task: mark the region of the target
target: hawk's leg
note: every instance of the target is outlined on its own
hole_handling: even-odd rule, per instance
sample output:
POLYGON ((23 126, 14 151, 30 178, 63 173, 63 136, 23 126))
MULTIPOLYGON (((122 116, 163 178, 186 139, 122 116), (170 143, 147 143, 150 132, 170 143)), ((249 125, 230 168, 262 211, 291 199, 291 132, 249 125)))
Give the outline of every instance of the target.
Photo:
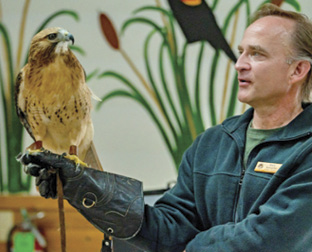
POLYGON ((39 141, 35 141, 34 143, 27 147, 27 149, 32 151, 34 152, 38 151, 38 152, 42 150, 43 146, 42 142, 40 139, 39 141))
POLYGON ((77 157, 78 149, 76 145, 71 145, 69 151, 69 155, 76 155, 77 157))

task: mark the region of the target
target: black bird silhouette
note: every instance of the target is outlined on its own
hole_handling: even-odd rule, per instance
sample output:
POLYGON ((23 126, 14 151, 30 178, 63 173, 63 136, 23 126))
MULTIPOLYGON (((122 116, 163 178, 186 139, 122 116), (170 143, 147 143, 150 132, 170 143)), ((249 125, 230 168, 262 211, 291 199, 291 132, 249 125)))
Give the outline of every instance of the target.
POLYGON ((237 59, 223 35, 222 32, 217 23, 214 15, 212 11, 205 1, 203 0, 200 4, 193 6, 188 5, 182 2, 182 0, 168 0, 170 6, 174 15, 182 30, 189 44, 190 43, 203 40, 207 40, 215 49, 219 49, 223 50, 232 61, 236 62, 237 59))

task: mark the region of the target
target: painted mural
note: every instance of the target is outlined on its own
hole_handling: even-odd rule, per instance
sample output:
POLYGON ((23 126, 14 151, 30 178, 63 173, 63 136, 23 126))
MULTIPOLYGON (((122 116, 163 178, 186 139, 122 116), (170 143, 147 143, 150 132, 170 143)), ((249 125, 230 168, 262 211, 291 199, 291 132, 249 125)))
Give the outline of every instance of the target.
MULTIPOLYGON (((120 27, 116 27, 113 14, 102 11, 94 10, 99 25, 94 31, 101 34, 111 49, 119 53, 124 60, 124 64, 130 68, 135 78, 128 76, 118 69, 104 70, 101 65, 87 73, 87 81, 96 79, 98 83, 113 79, 121 84, 117 87, 112 89, 101 96, 101 102, 96 104, 95 114, 100 112, 106 106, 113 106, 109 101, 116 98, 129 99, 139 104, 146 112, 148 116, 159 132, 162 141, 177 170, 183 153, 200 133, 208 127, 218 124, 228 117, 244 111, 247 107, 237 103, 236 97, 238 85, 233 65, 236 59, 233 43, 237 38, 237 30, 246 27, 250 16, 253 11, 248 0, 231 1, 231 6, 223 16, 223 20, 216 20, 215 12, 221 2, 226 0, 203 1, 199 0, 169 0, 165 2, 155 1, 147 1, 148 5, 140 6, 127 16, 120 27), (138 57, 142 57, 143 65, 139 65, 122 46, 123 34, 132 32, 131 27, 143 25, 148 28, 139 46, 138 57), (157 20, 150 18, 149 13, 159 15, 157 20), (240 20, 240 14, 244 13, 244 21, 240 20), (222 83, 217 75, 222 75, 222 83)), ((31 184, 30 177, 23 175, 22 167, 16 161, 16 155, 24 149, 23 136, 24 132, 15 111, 14 96, 14 86, 16 75, 27 60, 29 41, 25 41, 25 25, 27 24, 28 12, 31 7, 31 0, 25 0, 21 17, 21 23, 19 27, 13 27, 6 23, 6 19, 1 7, 5 2, 0 1, 0 35, 1 39, 0 76, 0 104, 1 109, 0 118, 2 122, 0 133, 1 150, 0 157, 0 192, 10 193, 25 192, 29 191, 31 184), (18 33, 18 46, 16 52, 12 46, 11 33, 18 33)), ((50 13, 45 9, 46 18, 33 29, 33 34, 50 25, 52 21, 65 16, 77 22, 82 22, 79 11, 67 9, 60 9, 56 12, 50 13)), ((283 1, 264 1, 258 4, 257 8, 267 2, 272 2, 278 5, 284 5, 297 11, 301 11, 299 1, 291 0, 283 1)), ((78 46, 71 46, 73 52, 82 56, 88 52, 88 48, 82 48, 78 46)), ((137 34, 132 34, 134 41, 137 34)))

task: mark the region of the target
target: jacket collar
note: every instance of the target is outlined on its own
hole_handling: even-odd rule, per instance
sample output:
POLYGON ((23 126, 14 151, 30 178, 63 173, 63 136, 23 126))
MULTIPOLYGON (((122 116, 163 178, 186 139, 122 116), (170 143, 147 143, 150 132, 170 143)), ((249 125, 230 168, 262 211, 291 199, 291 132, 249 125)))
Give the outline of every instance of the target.
MULTIPOLYGON (((296 138, 304 135, 308 135, 312 133, 312 104, 311 103, 307 104, 303 104, 303 111, 292 121, 285 127, 273 135, 279 139, 287 139, 296 138)), ((232 133, 240 133, 245 132, 247 127, 253 116, 254 109, 250 108, 243 114, 239 116, 235 116, 227 119, 221 124, 227 132, 232 133)))

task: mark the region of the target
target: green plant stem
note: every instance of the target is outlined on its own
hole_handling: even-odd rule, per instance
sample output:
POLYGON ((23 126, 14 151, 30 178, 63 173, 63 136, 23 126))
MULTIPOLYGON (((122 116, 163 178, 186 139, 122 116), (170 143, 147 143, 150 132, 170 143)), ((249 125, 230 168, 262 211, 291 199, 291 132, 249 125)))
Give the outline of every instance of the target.
MULTIPOLYGON (((228 58, 225 74, 225 79, 224 83, 222 100, 220 116, 220 123, 226 118, 225 111, 226 101, 228 88, 228 84, 230 76, 230 69, 232 61, 229 59, 228 58)), ((236 35, 238 21, 239 13, 239 9, 237 9, 236 13, 235 11, 234 25, 233 23, 232 34, 230 43, 230 47, 232 47, 233 46, 236 35)))
MULTIPOLYGON (((227 113, 227 117, 234 115, 237 102, 238 83, 237 76, 237 72, 233 80, 231 95, 229 99, 230 100, 228 106, 227 113)), ((226 28, 228 25, 231 15, 235 15, 234 14, 241 6, 244 2, 246 5, 246 17, 247 15, 246 24, 246 28, 250 23, 250 13, 251 13, 249 1, 245 0, 241 0, 234 6, 228 16, 224 26, 226 28)), ((243 104, 241 112, 242 113, 244 112, 246 108, 246 104, 243 104)))
MULTIPOLYGON (((4 47, 5 57, 7 64, 7 85, 5 85, 2 77, 1 78, 1 92, 2 96, 1 98, 3 106, 4 118, 5 127, 3 132, 5 137, 5 144, 4 148, 7 155, 6 160, 6 167, 8 171, 8 183, 7 187, 10 192, 16 192, 20 191, 20 188, 25 189, 24 185, 22 183, 20 170, 20 165, 16 162, 15 157, 21 150, 22 134, 22 127, 13 108, 15 106, 13 97, 14 91, 13 63, 12 56, 10 39, 7 30, 4 25, 0 22, 0 33, 2 36, 4 43, 4 47)), ((4 184, 1 189, 5 189, 4 184)), ((26 186, 27 188, 28 184, 28 180, 26 186)))
POLYGON ((198 130, 202 132, 204 129, 205 128, 204 125, 202 117, 201 109, 200 104, 201 99, 200 94, 200 79, 201 67, 203 58, 203 54, 205 45, 205 41, 201 41, 200 43, 200 47, 197 59, 196 71, 195 80, 195 105, 196 113, 198 118, 199 124, 200 122, 201 128, 198 130))
MULTIPOLYGON (((175 118, 175 120, 177 123, 180 133, 182 130, 182 124, 176 109, 172 98, 168 89, 168 85, 166 79, 164 71, 164 65, 163 63, 164 59, 163 55, 166 48, 170 51, 170 47, 169 49, 163 41, 160 51, 159 56, 159 66, 160 74, 162 85, 164 90, 169 104, 172 112, 175 118)), ((177 133, 175 133, 175 136, 177 136, 177 133)))
MULTIPOLYGON (((4 47, 4 51, 5 57, 7 63, 6 65, 7 81, 8 85, 3 84, 3 90, 4 90, 3 94, 6 105, 6 117, 10 118, 11 113, 12 115, 11 102, 12 98, 11 96, 14 91, 13 78, 14 80, 13 73, 13 66, 11 48, 10 39, 7 30, 4 25, 0 22, 0 32, 2 35, 4 47)), ((8 125, 11 126, 13 125, 8 125)))
POLYGON ((212 65, 210 73, 209 90, 209 96, 208 94, 209 100, 208 98, 210 114, 211 123, 213 126, 217 124, 216 112, 215 108, 214 93, 215 74, 216 73, 217 65, 219 57, 219 50, 216 50, 216 51, 213 58, 212 65))
POLYGON ((115 72, 110 71, 106 71, 98 76, 98 78, 111 77, 115 78, 119 80, 132 90, 133 93, 127 92, 129 91, 121 90, 113 91, 101 98, 103 100, 97 104, 97 109, 99 109, 105 101, 111 98, 121 96, 125 96, 133 99, 141 104, 147 111, 150 115, 160 131, 161 134, 171 155, 174 156, 174 150, 164 129, 158 118, 151 107, 139 91, 132 83, 121 75, 115 72))
POLYGON ((119 50, 121 54, 130 67, 137 76, 143 85, 143 86, 154 102, 159 109, 162 114, 162 109, 160 104, 154 91, 152 90, 147 82, 143 76, 137 68, 131 59, 127 54, 121 47, 119 50))
POLYGON ((217 6, 217 5, 219 1, 220 0, 214 0, 212 5, 211 10, 214 11, 217 6))
MULTIPOLYGON (((187 88, 185 84, 184 72, 183 65, 183 59, 179 58, 176 51, 176 42, 174 34, 174 28, 172 17, 169 12, 157 7, 143 7, 136 11, 137 12, 144 10, 152 10, 161 11, 169 17, 169 21, 172 33, 174 51, 169 50, 169 52, 177 90, 180 103, 185 124, 187 126, 184 130, 188 131, 183 133, 186 135, 189 134, 193 140, 197 136, 196 129, 193 119, 193 112, 191 106, 187 88), (180 59, 182 63, 180 66, 180 59)), ((171 47, 167 35, 163 32, 161 28, 153 22, 148 19, 144 18, 131 18, 125 22, 122 28, 122 32, 128 26, 132 23, 144 23, 151 26, 163 36, 163 41, 167 44, 170 49, 171 47)))
MULTIPOLYGON (((217 123, 216 113, 215 108, 214 95, 214 91, 215 73, 217 69, 217 67, 219 63, 219 57, 220 53, 217 49, 213 58, 212 67, 210 73, 209 95, 209 97, 210 113, 212 125, 216 125, 217 123)), ((238 9, 243 3, 247 2, 247 6, 249 2, 245 0, 241 0, 232 8, 227 16, 222 29, 222 33, 225 34, 229 25, 231 17, 235 14, 238 9)), ((223 91, 226 92, 226 91, 227 90, 223 91)), ((220 120, 222 119, 221 117, 220 120)))
MULTIPOLYGON (((162 18, 164 25, 165 28, 167 32, 166 33, 167 39, 166 39, 168 42, 170 50, 175 58, 176 55, 177 57, 177 45, 175 33, 174 24, 174 19, 172 13, 165 9, 160 7, 150 6, 144 6, 146 7, 142 7, 134 11, 135 14, 143 11, 147 11, 149 10, 153 11, 157 11, 161 13, 162 14, 162 18), (168 23, 167 20, 165 18, 166 16, 168 19, 168 23)), ((159 3, 158 6, 160 6, 159 3)))
POLYGON ((155 30, 151 32, 150 33, 145 41, 144 46, 144 56, 145 64, 149 80, 149 82, 150 82, 157 99, 160 106, 161 111, 163 115, 165 121, 169 127, 176 141, 177 136, 176 132, 171 121, 166 108, 164 104, 163 100, 157 87, 153 77, 152 71, 150 66, 148 54, 148 50, 149 44, 153 35, 155 34, 155 30))
POLYGON ((185 107, 190 111, 190 115, 187 118, 187 122, 191 133, 192 139, 192 140, 196 140, 195 139, 199 133, 203 131, 200 123, 199 122, 198 117, 196 111, 196 107, 194 110, 193 108, 187 85, 186 76, 187 70, 186 72, 185 66, 186 58, 186 54, 188 46, 188 43, 184 43, 183 51, 181 59, 180 75, 182 80, 183 88, 185 90, 184 95, 185 95, 183 99, 185 103, 185 107))
POLYGON ((231 95, 229 101, 227 113, 227 117, 233 116, 235 112, 235 108, 237 103, 237 101, 238 85, 237 72, 233 78, 231 93, 231 95))
POLYGON ((21 21, 19 36, 19 40, 18 38, 19 44, 18 42, 17 56, 15 68, 15 73, 19 73, 18 72, 20 68, 20 65, 21 61, 22 53, 24 41, 24 34, 26 22, 26 19, 29 8, 30 2, 30 0, 26 0, 23 9, 23 13, 21 21))
POLYGON ((185 83, 184 68, 184 64, 185 46, 184 48, 184 52, 182 57, 172 57, 173 72, 174 74, 176 86, 177 91, 184 120, 185 125, 184 132, 182 132, 185 136, 186 138, 189 134, 192 139, 195 139, 196 135, 196 131, 193 120, 193 112, 191 107, 190 102, 188 91, 188 90, 185 83))

